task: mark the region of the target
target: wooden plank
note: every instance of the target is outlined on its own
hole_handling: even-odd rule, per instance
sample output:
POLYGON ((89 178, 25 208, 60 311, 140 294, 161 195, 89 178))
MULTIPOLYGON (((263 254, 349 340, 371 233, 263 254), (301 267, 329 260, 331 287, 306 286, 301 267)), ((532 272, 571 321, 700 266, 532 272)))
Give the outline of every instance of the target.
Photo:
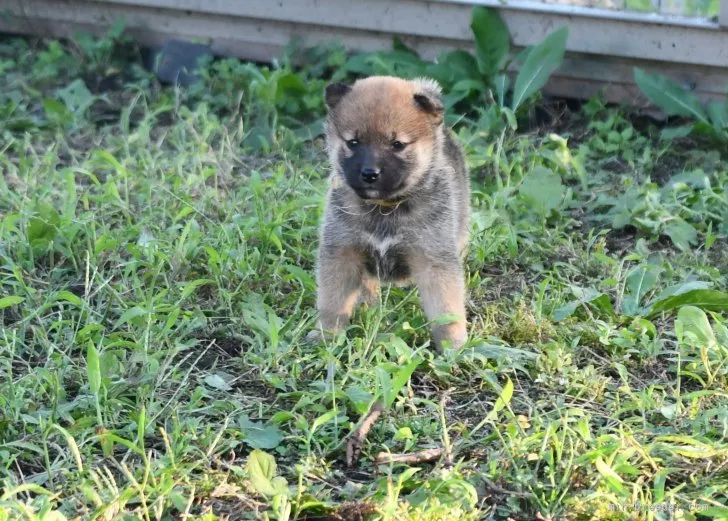
MULTIPOLYGON (((157 45, 170 38, 206 40, 215 53, 260 61, 269 61, 278 56, 293 37, 303 37, 307 45, 338 40, 351 49, 378 50, 391 48, 391 35, 379 32, 219 15, 188 13, 175 9, 135 7, 88 0, 17 0, 10 4, 5 0, 0 0, 0 13, 6 6, 11 17, 0 17, 0 31, 53 36, 67 36, 80 29, 100 32, 123 16, 132 35, 144 44, 157 45)), ((603 88, 607 100, 617 102, 639 102, 639 92, 633 80, 632 67, 637 66, 665 74, 681 84, 694 89, 695 94, 704 99, 725 98, 725 90, 728 85, 728 68, 723 68, 613 57, 571 52, 567 56, 562 67, 547 85, 545 92, 552 95, 582 98, 589 97, 603 88)), ((404 41, 427 59, 434 59, 443 51, 455 48, 472 50, 472 41, 434 37, 404 36, 404 41)))
POLYGON ((348 27, 360 27, 360 20, 351 20, 353 15, 366 11, 368 20, 373 15, 384 23, 402 22, 395 17, 405 15, 413 15, 400 30, 412 30, 412 23, 424 22, 425 31, 430 33, 442 28, 435 16, 445 14, 447 9, 454 13, 465 8, 469 11, 473 6, 478 5, 503 10, 529 11, 547 15, 556 15, 665 25, 712 26, 709 22, 691 17, 650 13, 586 6, 554 0, 399 0, 394 4, 385 0, 367 0, 360 2, 349 0, 280 0, 268 2, 261 0, 88 0, 105 3, 118 3, 143 7, 155 7, 240 16, 249 16, 256 14, 261 18, 295 22, 294 17, 303 16, 306 22, 344 24, 348 27), (359 6, 364 9, 351 10, 351 6, 359 6))
MULTIPOLYGON (((0 30, 42 35, 46 34, 61 35, 53 29, 56 23, 77 24, 86 28, 99 28, 93 32, 101 32, 123 16, 131 33, 135 35, 144 35, 144 41, 150 41, 148 36, 158 32, 168 38, 197 39, 209 40, 215 53, 228 54, 225 49, 231 49, 231 44, 219 48, 217 41, 240 42, 237 51, 232 54, 242 58, 257 59, 246 55, 245 46, 249 44, 275 45, 280 51, 294 37, 303 37, 312 44, 344 38, 349 48, 376 49, 391 49, 391 36, 361 31, 342 31, 320 25, 303 25, 218 15, 187 14, 183 12, 157 8, 129 7, 123 5, 82 0, 17 0, 26 2, 21 9, 17 6, 9 12, 15 16, 5 22, 0 16, 0 30)), ((267 60, 274 56, 265 56, 267 60)), ((7 0, 0 0, 1 5, 7 0)))
MULTIPOLYGON (((567 50, 576 52, 672 62, 720 66, 728 66, 728 39, 716 23, 700 19, 618 11, 536 2, 515 1, 502 4, 497 0, 480 0, 476 3, 499 9, 510 31, 514 46, 535 45, 556 28, 568 25, 570 32, 567 50)), ((435 36, 447 39, 470 41, 472 37, 469 25, 473 1, 449 0, 445 1, 403 0, 392 2, 385 0, 251 0, 239 1, 217 0, 95 0, 101 3, 154 7, 167 9, 317 25, 324 25, 355 30, 366 30, 418 36, 435 36)))

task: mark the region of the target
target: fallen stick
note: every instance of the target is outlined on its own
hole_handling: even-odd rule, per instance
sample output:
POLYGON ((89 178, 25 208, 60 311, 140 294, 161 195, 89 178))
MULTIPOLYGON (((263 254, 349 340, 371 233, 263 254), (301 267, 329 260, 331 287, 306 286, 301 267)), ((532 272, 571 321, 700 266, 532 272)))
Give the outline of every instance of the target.
POLYGON ((381 414, 383 410, 382 404, 378 401, 375 402, 370 410, 362 420, 358 428, 352 432, 346 443, 346 461, 347 467, 351 468, 358 460, 365 440, 368 433, 381 414))
POLYGON ((395 454, 384 452, 378 453, 375 457, 374 463, 378 465, 384 464, 399 463, 413 464, 433 461, 439 459, 445 452, 444 448, 433 448, 410 454, 395 454))
POLYGON ((484 481, 488 488, 497 493, 502 494, 507 496, 526 497, 531 497, 532 494, 512 490, 508 490, 496 484, 488 478, 484 476, 479 477, 484 481))

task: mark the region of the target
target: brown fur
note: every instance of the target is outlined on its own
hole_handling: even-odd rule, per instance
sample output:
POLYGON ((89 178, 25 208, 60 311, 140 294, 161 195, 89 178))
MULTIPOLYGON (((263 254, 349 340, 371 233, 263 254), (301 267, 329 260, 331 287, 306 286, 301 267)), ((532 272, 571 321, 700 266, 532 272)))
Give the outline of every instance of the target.
POLYGON ((465 316, 465 283, 462 264, 469 228, 469 180, 462 151, 443 123, 443 108, 438 85, 430 79, 409 80, 392 77, 370 77, 356 82, 352 87, 334 83, 326 89, 326 100, 329 111, 326 128, 327 143, 332 171, 327 207, 322 226, 317 267, 319 328, 335 333, 346 327, 357 299, 371 302, 375 297, 380 280, 402 284, 412 281, 418 286, 425 315, 432 321, 445 313, 460 317, 453 323, 433 326, 433 340, 438 347, 447 342, 456 347, 464 343, 467 336, 465 316), (375 180, 362 179, 371 173, 375 180))

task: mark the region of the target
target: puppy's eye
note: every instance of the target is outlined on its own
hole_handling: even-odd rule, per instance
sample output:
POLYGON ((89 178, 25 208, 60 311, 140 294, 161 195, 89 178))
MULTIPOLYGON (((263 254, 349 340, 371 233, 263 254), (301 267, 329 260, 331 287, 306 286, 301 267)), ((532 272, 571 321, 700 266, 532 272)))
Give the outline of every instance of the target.
POLYGON ((400 141, 394 141, 391 146, 395 151, 399 151, 403 150, 406 146, 406 144, 400 141))
POLYGON ((359 141, 356 139, 352 139, 346 141, 347 146, 351 149, 354 149, 359 145, 359 141))

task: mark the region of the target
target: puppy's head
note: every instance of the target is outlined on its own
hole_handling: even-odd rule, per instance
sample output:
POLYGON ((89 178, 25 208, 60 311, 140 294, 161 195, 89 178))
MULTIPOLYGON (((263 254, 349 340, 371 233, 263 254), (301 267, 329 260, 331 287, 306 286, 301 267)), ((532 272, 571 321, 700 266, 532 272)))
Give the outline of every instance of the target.
POLYGON ((325 99, 328 110, 326 134, 331 162, 336 175, 343 179, 361 199, 390 200, 403 196, 420 182, 432 163, 442 131, 444 109, 440 96, 440 88, 435 81, 427 79, 406 80, 393 77, 375 76, 357 81, 351 86, 335 82, 326 88, 325 99))

